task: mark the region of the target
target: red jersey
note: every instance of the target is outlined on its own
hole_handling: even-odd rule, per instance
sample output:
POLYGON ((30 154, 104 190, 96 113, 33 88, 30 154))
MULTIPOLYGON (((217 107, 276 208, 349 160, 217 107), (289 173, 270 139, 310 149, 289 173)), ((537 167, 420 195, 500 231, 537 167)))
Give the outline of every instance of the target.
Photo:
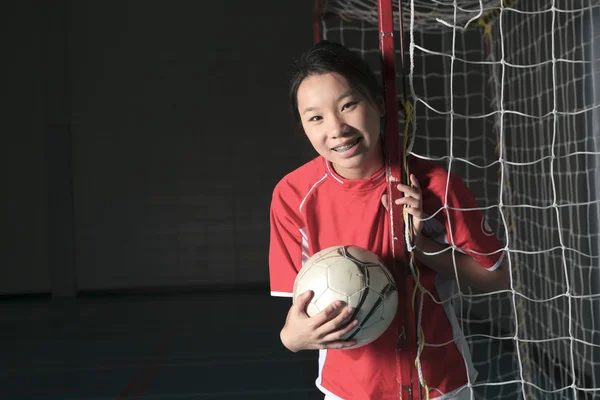
MULTIPOLYGON (((269 259, 271 294, 275 296, 292 297, 294 281, 304 262, 316 252, 335 245, 357 245, 378 254, 388 266, 392 265, 392 250, 390 244, 390 218, 380 199, 387 189, 385 172, 383 168, 368 179, 348 180, 338 175, 326 159, 318 157, 284 177, 274 189, 270 213, 271 230, 269 259)), ((453 244, 456 249, 471 255, 485 268, 492 270, 498 267, 502 260, 502 245, 489 228, 479 210, 455 210, 451 208, 474 209, 478 207, 472 194, 457 175, 450 174, 450 181, 445 169, 431 162, 413 158, 411 162, 411 170, 418 178, 422 191, 424 213, 433 217, 424 223, 423 234, 439 242, 453 244), (449 185, 447 200, 448 209, 444 206, 448 181, 449 185)), ((414 394, 419 388, 416 369, 413 373, 413 383, 403 381, 400 364, 409 353, 397 351, 398 317, 375 342, 356 349, 334 350, 320 350, 317 387, 331 398, 340 398, 350 400, 398 400, 399 385, 412 385, 414 394)), ((420 357, 422 372, 430 390, 430 398, 442 399, 467 384, 467 370, 472 382, 477 376, 471 362, 469 350, 458 323, 451 302, 437 303, 450 297, 449 282, 427 267, 419 263, 420 284, 435 297, 436 302, 427 295, 422 296, 422 327, 426 345, 420 357)), ((397 282, 400 301, 412 302, 412 292, 403 290, 407 282, 397 282)), ((412 325, 407 328, 415 330, 414 315, 410 315, 412 325)))

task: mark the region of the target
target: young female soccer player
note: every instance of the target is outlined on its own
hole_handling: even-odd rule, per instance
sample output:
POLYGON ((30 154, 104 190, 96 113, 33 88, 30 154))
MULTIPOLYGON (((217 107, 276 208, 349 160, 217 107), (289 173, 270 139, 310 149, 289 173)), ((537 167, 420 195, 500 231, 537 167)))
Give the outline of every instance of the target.
MULTIPOLYGON (((357 245, 378 254, 388 266, 392 265, 390 242, 390 223, 385 198, 387 185, 381 131, 384 112, 381 89, 375 77, 361 57, 338 44, 322 41, 302 56, 291 82, 290 97, 293 115, 319 156, 285 176, 274 188, 270 215, 271 231, 269 260, 272 295, 292 297, 294 279, 305 261, 316 252, 335 245, 357 245)), ((446 399, 470 398, 467 376, 473 381, 477 375, 470 361, 470 354, 453 311, 447 302, 438 303, 449 295, 455 275, 452 250, 429 256, 423 253, 435 253, 453 244, 460 253, 455 254, 459 281, 485 291, 503 290, 508 287, 509 277, 500 242, 491 232, 480 211, 455 211, 445 208, 432 218, 422 221, 444 207, 448 172, 434 163, 412 158, 410 162, 414 187, 401 185, 396 188, 405 194, 395 203, 413 216, 417 264, 420 270, 420 285, 434 295, 438 302, 424 295, 421 321, 425 342, 445 345, 425 347, 420 357, 422 371, 429 390, 429 398, 446 399)), ((312 295, 310 291, 301 296, 290 309, 280 336, 285 347, 294 352, 310 349, 319 349, 319 373, 316 383, 327 399, 397 400, 401 386, 410 385, 417 400, 418 379, 407 382, 400 365, 408 360, 412 366, 414 361, 407 351, 398 348, 397 329, 389 329, 371 344, 355 349, 346 349, 355 343, 340 338, 358 322, 347 322, 352 310, 337 302, 310 319, 304 310, 312 295)), ((474 197, 458 176, 450 174, 447 201, 449 206, 462 209, 477 207, 474 197)), ((406 282, 398 282, 400 302, 411 301, 412 294, 403 290, 406 282)))

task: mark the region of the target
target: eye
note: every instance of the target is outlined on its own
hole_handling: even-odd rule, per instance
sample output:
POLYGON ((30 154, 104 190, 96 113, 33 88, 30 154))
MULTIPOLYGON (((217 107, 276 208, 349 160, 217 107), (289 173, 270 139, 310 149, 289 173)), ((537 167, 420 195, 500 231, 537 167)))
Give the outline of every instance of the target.
POLYGON ((320 116, 314 116, 310 118, 309 121, 312 122, 318 121, 322 119, 322 117, 320 116))
POLYGON ((351 108, 355 106, 358 102, 356 101, 352 102, 350 102, 343 105, 342 110, 343 111, 351 108))

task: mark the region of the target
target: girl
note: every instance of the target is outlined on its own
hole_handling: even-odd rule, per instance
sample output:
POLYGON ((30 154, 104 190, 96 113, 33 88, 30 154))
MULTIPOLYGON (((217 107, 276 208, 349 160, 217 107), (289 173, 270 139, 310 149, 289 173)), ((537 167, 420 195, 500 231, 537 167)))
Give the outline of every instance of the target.
MULTIPOLYGON (((271 230, 269 263, 272 295, 292 297, 294 279, 305 261, 316 252, 335 245, 357 245, 378 254, 388 266, 392 265, 390 242, 390 224, 385 193, 387 188, 381 131, 384 112, 381 89, 374 75, 362 58, 341 45, 322 40, 302 57, 290 84, 290 100, 293 117, 319 155, 311 161, 285 176, 274 188, 270 216, 271 230)), ((477 208, 474 197, 458 176, 451 174, 436 164, 415 158, 410 160, 412 186, 396 186, 405 195, 395 202, 413 216, 413 230, 416 248, 415 255, 420 273, 420 286, 432 294, 423 296, 421 324, 425 342, 437 346, 426 346, 420 355, 421 369, 429 391, 429 398, 444 399, 470 398, 467 382, 476 380, 476 372, 471 364, 469 351, 450 303, 445 301, 452 293, 452 282, 455 278, 454 257, 460 282, 485 291, 502 290, 508 288, 509 274, 500 243, 490 230, 479 210, 457 211, 443 207, 448 183, 447 206, 463 209, 477 208), (447 248, 450 243, 457 250, 428 255, 447 248)), ((294 352, 311 349, 319 349, 319 369, 316 385, 330 399, 377 399, 420 398, 417 371, 413 370, 411 380, 403 366, 414 366, 415 349, 397 345, 406 329, 415 329, 414 314, 408 326, 400 326, 399 317, 375 342, 356 349, 345 349, 355 343, 340 338, 356 325, 357 321, 346 321, 353 311, 337 301, 311 319, 304 311, 313 294, 309 290, 290 309, 280 336, 285 347, 294 352)), ((403 290, 411 276, 395 274, 401 302, 412 302, 412 292, 403 290)))

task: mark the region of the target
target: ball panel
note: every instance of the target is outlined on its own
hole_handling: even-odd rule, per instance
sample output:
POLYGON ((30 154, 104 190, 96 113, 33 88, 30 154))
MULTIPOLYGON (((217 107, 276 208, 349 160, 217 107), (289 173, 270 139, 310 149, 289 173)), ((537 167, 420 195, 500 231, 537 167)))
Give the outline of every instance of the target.
MULTIPOLYGON (((361 290, 347 297, 348 298, 347 303, 349 307, 358 308, 361 304, 363 297, 365 294, 364 289, 361 290)), ((358 311, 360 312, 360 308, 358 311)))
POLYGON ((376 291, 378 294, 385 295, 388 291, 395 290, 395 285, 393 280, 387 275, 385 267, 380 264, 371 264, 367 266, 368 278, 368 285, 370 289, 376 291))
POLYGON ((334 290, 328 289, 324 293, 319 296, 314 302, 319 310, 321 311, 333 302, 339 300, 340 300, 347 304, 348 302, 348 297, 345 295, 334 290))
POLYGON ((318 314, 319 312, 319 310, 315 303, 311 301, 307 306, 307 310, 306 311, 308 316, 311 317, 312 317, 318 314))
POLYGON ((361 325, 363 326, 367 326, 371 324, 373 320, 378 320, 382 318, 383 308, 384 299, 377 293, 373 291, 368 291, 364 301, 359 312, 359 318, 363 321, 361 325))
POLYGON ((387 330, 389 326, 383 319, 379 319, 367 327, 363 327, 360 332, 355 338, 358 342, 357 344, 362 346, 372 342, 387 330))
POLYGON ((349 259, 344 258, 340 259, 338 258, 335 263, 332 263, 327 269, 328 284, 330 288, 346 294, 350 296, 360 291, 364 288, 366 283, 364 274, 361 268, 356 263, 349 259))
POLYGON ((307 260, 306 265, 317 265, 327 267, 338 260, 343 259, 343 246, 336 246, 319 251, 311 257, 307 260))
POLYGON ((322 295, 328 289, 327 276, 327 269, 316 265, 313 265, 306 268, 301 279, 296 279, 294 287, 294 297, 303 293, 311 289, 314 293, 313 299, 322 295))
POLYGON ((379 264, 381 261, 379 257, 373 253, 365 249, 355 246, 348 246, 345 251, 353 258, 362 262, 366 264, 379 264))
POLYGON ((366 287, 364 290, 350 297, 349 301, 353 303, 357 309, 356 313, 355 318, 359 320, 359 325, 364 324, 364 321, 373 306, 374 301, 373 298, 378 298, 377 294, 372 292, 366 287))
MULTIPOLYGON (((361 329, 360 325, 359 325, 353 329, 342 337, 343 340, 352 339, 356 339, 357 335, 360 333, 361 329)), ((358 346, 354 346, 350 348, 360 347, 358 346)))
POLYGON ((386 276, 388 281, 393 284, 395 285, 395 280, 393 276, 383 262, 378 263, 381 267, 381 272, 386 276))

